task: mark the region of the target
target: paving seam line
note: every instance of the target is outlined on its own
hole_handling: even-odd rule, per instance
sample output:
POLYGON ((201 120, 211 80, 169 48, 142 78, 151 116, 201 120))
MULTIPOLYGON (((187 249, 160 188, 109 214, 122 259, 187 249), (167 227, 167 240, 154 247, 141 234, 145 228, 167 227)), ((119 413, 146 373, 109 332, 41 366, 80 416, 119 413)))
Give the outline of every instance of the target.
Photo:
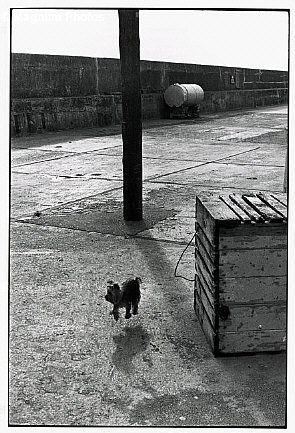
POLYGON ((224 159, 236 156, 243 154, 248 153, 252 151, 256 150, 260 148, 260 146, 258 147, 244 151, 225 157, 219 159, 213 160, 208 161, 201 164, 186 168, 182 169, 172 172, 160 175, 159 175, 149 178, 149 180, 157 179, 162 177, 172 175, 188 170, 206 165, 220 161, 221 161, 224 159))
MULTIPOLYGON (((181 183, 177 182, 156 180, 152 182, 159 184, 176 185, 181 186, 185 186, 192 187, 197 188, 195 187, 200 187, 204 189, 204 184, 181 183)), ((234 186, 234 190, 248 191, 263 191, 271 193, 282 193, 282 189, 275 190, 273 189, 271 190, 259 188, 254 188, 240 187, 234 186)), ((208 185, 206 182, 205 190, 209 190, 209 191, 218 189, 221 190, 228 189, 233 190, 233 187, 232 186, 208 185)), ((144 182, 149 182, 148 180, 144 182)))
POLYGON ((110 232, 103 232, 91 230, 82 229, 70 227, 58 226, 54 225, 46 224, 35 223, 31 221, 24 221, 15 219, 10 222, 21 224, 25 224, 30 225, 34 227, 39 226, 43 228, 53 228, 71 231, 76 232, 81 232, 83 233, 109 236, 110 235, 118 238, 129 239, 137 239, 149 241, 164 242, 164 243, 181 245, 182 246, 187 245, 187 241, 181 241, 165 239, 159 239, 151 237, 140 236, 141 232, 148 229, 144 229, 136 234, 118 234, 110 232))
MULTIPOLYGON (((35 161, 31 162, 12 166, 12 170, 17 167, 28 166, 45 162, 58 160, 66 158, 74 157, 87 154, 95 153, 95 151, 98 156, 102 150, 109 149, 108 147, 96 150, 80 152, 62 151, 57 151, 62 153, 65 152, 70 152, 70 155, 62 155, 52 158, 41 161, 35 161)), ((165 158, 145 157, 144 155, 143 159, 152 159, 169 160, 173 161, 175 160, 179 161, 179 159, 171 158, 165 158)), ((225 157, 230 158, 241 154, 250 152, 251 151, 256 150, 260 148, 260 145, 259 147, 245 151, 232 155, 225 157)), ((43 149, 33 148, 36 150, 40 150, 44 152, 54 152, 54 150, 47 149, 43 149)), ((107 154, 103 153, 105 154, 101 154, 103 156, 117 157, 122 155, 107 154)), ((222 159, 212 160, 200 165, 200 166, 207 163, 211 163, 219 161, 226 158, 220 158, 222 159)), ((180 161, 196 162, 199 160, 184 159, 180 161)), ((175 172, 168 173, 164 175, 167 175, 177 173, 187 169, 182 169, 175 172)), ((111 147, 112 150, 116 148, 121 147, 120 145, 111 147)), ((157 176, 152 178, 162 177, 161 176, 157 176)), ((193 166, 189 168, 194 168, 193 166)), ((30 174, 29 172, 25 174, 30 174)))
MULTIPOLYGON (((42 152, 60 152, 61 155, 56 157, 44 160, 31 162, 12 166, 12 168, 16 167, 20 167, 30 165, 46 162, 56 160, 73 157, 81 155, 90 154, 96 152, 98 152, 102 150, 109 149, 109 147, 108 147, 97 150, 92 150, 80 152, 74 152, 69 150, 67 151, 57 151, 49 149, 44 149, 34 148, 33 149, 33 150, 38 150, 42 152), (66 152, 71 154, 63 155, 61 154, 66 153, 66 152)), ((112 156, 121 156, 119 155, 111 155, 103 154, 101 155, 112 156)), ((120 145, 111 147, 112 149, 118 147, 120 147, 120 145)), ((26 148, 22 148, 22 150, 26 149, 26 150, 32 149, 32 147, 28 149, 26 148)))
MULTIPOLYGON (((45 208, 43 211, 47 210, 56 209, 69 204, 78 202, 82 200, 89 199, 99 195, 103 195, 116 190, 122 189, 122 186, 118 187, 115 187, 97 194, 93 194, 89 196, 84 196, 78 199, 67 201, 69 202, 64 202, 60 204, 45 208)), ((24 214, 23 218, 27 217, 24 214)), ((19 174, 23 174, 25 173, 21 173, 19 174)))
POLYGON ((266 167, 271 167, 284 168, 284 165, 273 165, 269 164, 269 165, 253 163, 248 163, 234 162, 228 161, 230 162, 224 162, 216 161, 216 164, 224 165, 224 164, 228 165, 228 164, 232 165, 249 166, 266 167))

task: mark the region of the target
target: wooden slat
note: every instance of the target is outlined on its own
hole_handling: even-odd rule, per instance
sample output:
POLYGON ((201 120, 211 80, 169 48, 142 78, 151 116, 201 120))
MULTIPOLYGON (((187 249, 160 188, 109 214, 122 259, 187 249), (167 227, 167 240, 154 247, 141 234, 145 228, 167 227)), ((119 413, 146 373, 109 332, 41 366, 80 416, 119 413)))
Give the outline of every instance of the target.
POLYGON ((200 270, 206 282, 207 281, 208 281, 208 286, 209 284, 212 288, 214 284, 214 281, 217 281, 217 278, 215 278, 216 274, 217 274, 218 270, 217 268, 213 268, 209 269, 206 263, 203 259, 198 250, 196 250, 196 259, 195 263, 196 271, 197 274, 199 269, 200 270))
POLYGON ((196 222, 196 242, 200 241, 206 250, 208 255, 213 262, 215 261, 215 258, 218 253, 216 246, 212 245, 208 238, 202 229, 199 225, 197 221, 196 222))
POLYGON ((244 200, 245 201, 257 211, 266 221, 281 222, 283 221, 283 218, 277 214, 274 210, 267 205, 255 194, 243 194, 242 196, 244 200))
POLYGON ((214 276, 214 272, 216 268, 215 264, 216 262, 216 256, 217 258, 215 251, 214 253, 210 252, 210 256, 200 239, 198 235, 197 235, 195 239, 195 248, 200 252, 198 253, 202 256, 203 260, 207 266, 208 269, 212 275, 213 276, 214 276))
POLYGON ((272 236, 256 236, 258 235, 250 237, 244 236, 232 236, 234 237, 226 236, 227 237, 220 236, 220 250, 227 249, 233 249, 237 250, 246 249, 254 249, 263 248, 267 249, 271 246, 272 249, 287 249, 287 238, 285 235, 270 237, 272 236))
POLYGON ((282 204, 286 207, 288 206, 287 201, 287 194, 285 193, 274 193, 276 194, 271 194, 273 198, 280 202, 282 204))
POLYGON ((260 193, 256 195, 266 204, 270 207, 283 218, 286 219, 287 219, 287 210, 286 206, 269 194, 260 193))
POLYGON ((286 332, 283 330, 267 330, 265 331, 253 331, 239 332, 221 333, 219 336, 219 354, 225 354, 242 353, 253 352, 251 353, 260 352, 277 351, 286 350, 286 332))
POLYGON ((209 212, 203 205, 197 197, 196 200, 196 219, 198 226, 200 226, 203 232, 213 247, 217 244, 218 236, 218 232, 217 223, 209 212))
MULTIPOLYGON (((196 217, 203 229, 204 229, 204 222, 209 218, 215 222, 218 226, 219 224, 226 225, 235 225, 240 224, 240 220, 234 212, 221 200, 215 195, 205 194, 196 197, 196 217), (205 218, 201 216, 204 212, 204 207, 205 209, 205 218)), ((206 229, 206 223, 205 226, 206 229)))
POLYGON ((216 295, 216 291, 217 283, 214 283, 214 280, 210 278, 210 280, 207 279, 209 278, 205 278, 200 267, 197 263, 195 269, 195 270, 198 277, 207 296, 210 300, 210 301, 213 306, 215 301, 216 295))
POLYGON ((215 317, 216 317, 214 304, 213 306, 210 301, 206 295, 206 292, 202 286, 202 285, 199 278, 197 276, 196 281, 196 289, 198 297, 198 301, 201 303, 204 308, 213 328, 215 328, 215 317))
POLYGON ((287 238, 288 231, 287 230, 287 225, 284 223, 279 224, 270 222, 267 224, 263 223, 259 223, 250 225, 242 225, 234 227, 221 227, 219 231, 220 237, 243 237, 241 236, 250 237, 260 237, 258 236, 264 237, 271 236, 269 237, 278 236, 284 236, 287 238))
POLYGON ((195 304, 195 311, 203 331, 210 346, 213 353, 216 352, 215 345, 216 347, 216 334, 205 311, 204 307, 203 307, 198 298, 196 291, 195 292, 195 297, 196 295, 195 304))
POLYGON ((230 305, 230 314, 227 320, 223 320, 219 319, 219 333, 226 332, 236 332, 266 330, 270 330, 274 329, 279 330, 286 330, 286 306, 282 304, 280 305, 266 305, 254 304, 251 306, 230 305))
POLYGON ((217 244, 218 238, 218 230, 220 223, 220 221, 224 222, 224 225, 233 225, 240 224, 240 221, 237 217, 220 199, 214 198, 210 195, 210 202, 207 196, 202 195, 202 200, 198 197, 196 197, 196 217, 197 223, 201 228, 208 240, 215 249, 217 244), (217 205, 213 204, 217 202, 217 205))
POLYGON ((287 273, 287 249, 278 250, 280 249, 256 249, 254 250, 221 250, 219 260, 219 278, 224 277, 228 278, 230 277, 275 276, 285 276, 287 273))
POLYGON ((242 199, 241 195, 233 193, 233 194, 230 195, 230 199, 248 215, 250 219, 256 222, 259 221, 264 221, 261 215, 255 211, 255 209, 242 199))
POLYGON ((205 205, 207 209, 215 220, 217 221, 221 221, 227 223, 234 223, 239 224, 240 220, 234 212, 224 203, 220 199, 220 198, 215 195, 213 195, 202 199, 203 206, 204 205, 205 205))
POLYGON ((231 229, 225 228, 224 227, 220 228, 219 249, 220 251, 224 249, 234 249, 238 250, 243 249, 268 249, 270 248, 287 249, 287 224, 259 224, 261 223, 253 225, 246 225, 235 227, 231 229))
POLYGON ((252 220, 246 212, 233 201, 232 201, 230 197, 223 195, 218 197, 232 210, 243 223, 251 223, 252 220))
POLYGON ((260 277, 231 278, 221 278, 219 281, 219 293, 220 303, 230 305, 232 303, 239 303, 274 302, 282 302, 286 301, 287 284, 287 280, 286 276, 260 277))

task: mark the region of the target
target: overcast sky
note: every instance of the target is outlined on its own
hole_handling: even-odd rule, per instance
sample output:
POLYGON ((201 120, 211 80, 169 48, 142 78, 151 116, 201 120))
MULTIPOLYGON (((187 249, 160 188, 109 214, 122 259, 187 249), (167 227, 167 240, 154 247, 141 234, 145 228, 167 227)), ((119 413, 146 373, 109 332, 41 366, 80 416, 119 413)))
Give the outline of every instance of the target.
MULTIPOLYGON (((187 63, 234 66, 254 68, 288 70, 288 12, 270 11, 227 11, 193 10, 140 10, 140 29, 141 59, 187 63)), ((14 9, 12 17, 12 52, 55 54, 98 57, 119 57, 118 15, 116 10, 52 10, 44 9, 32 10, 28 9, 20 10, 14 9)))

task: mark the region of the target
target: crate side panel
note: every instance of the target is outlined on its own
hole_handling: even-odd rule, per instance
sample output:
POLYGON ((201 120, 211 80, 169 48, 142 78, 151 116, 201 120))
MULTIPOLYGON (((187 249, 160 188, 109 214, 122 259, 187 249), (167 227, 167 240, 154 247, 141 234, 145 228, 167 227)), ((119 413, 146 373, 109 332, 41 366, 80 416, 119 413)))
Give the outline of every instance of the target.
POLYGON ((219 338, 219 354, 250 353, 286 350, 286 332, 283 330, 267 330, 265 331, 252 331, 240 332, 220 333, 219 338))
POLYGON ((255 249, 253 250, 221 250, 219 258, 219 277, 246 277, 259 276, 263 277, 268 276, 285 276, 287 273, 287 249, 255 249))
POLYGON ((287 280, 286 276, 262 277, 264 278, 258 277, 232 278, 221 278, 219 281, 219 294, 221 303, 242 303, 271 302, 286 301, 287 284, 287 280))
POLYGON ((286 330, 286 304, 276 304, 278 305, 267 304, 263 305, 257 304, 252 305, 228 305, 230 313, 226 320, 219 320, 219 332, 235 332, 269 330, 286 330))
POLYGON ((282 249, 287 248, 287 224, 267 224, 243 225, 231 228, 221 227, 219 233, 219 250, 228 249, 244 249, 275 248, 282 249))

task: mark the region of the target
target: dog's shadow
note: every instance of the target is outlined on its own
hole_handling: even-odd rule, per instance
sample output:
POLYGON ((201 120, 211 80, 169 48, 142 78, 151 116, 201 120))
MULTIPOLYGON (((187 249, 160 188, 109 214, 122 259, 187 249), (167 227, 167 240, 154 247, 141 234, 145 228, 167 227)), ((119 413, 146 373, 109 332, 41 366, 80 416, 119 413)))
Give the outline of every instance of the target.
POLYGON ((145 351, 147 348, 150 340, 150 336, 142 326, 138 325, 134 327, 125 327, 122 333, 113 337, 114 342, 116 346, 116 350, 112 356, 113 365, 119 370, 130 375, 134 369, 134 367, 132 363, 132 359, 138 354, 145 351))

